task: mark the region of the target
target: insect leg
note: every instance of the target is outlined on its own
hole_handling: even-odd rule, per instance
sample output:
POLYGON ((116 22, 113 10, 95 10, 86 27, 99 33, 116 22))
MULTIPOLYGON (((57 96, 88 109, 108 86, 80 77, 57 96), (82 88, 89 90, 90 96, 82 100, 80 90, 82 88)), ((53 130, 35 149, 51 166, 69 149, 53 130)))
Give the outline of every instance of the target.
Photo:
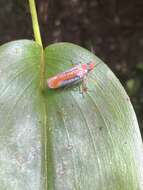
POLYGON ((87 92, 87 88, 85 84, 86 78, 86 77, 85 75, 82 79, 82 82, 80 86, 79 87, 79 92, 82 96, 84 99, 84 93, 87 92))
POLYGON ((86 93, 88 89, 87 86, 87 76, 84 76, 82 84, 82 90, 83 94, 85 91, 86 93))
POLYGON ((84 94, 88 92, 93 92, 93 90, 89 90, 87 86, 87 79, 88 81, 87 75, 85 76, 84 77, 81 85, 80 92, 84 98, 84 94))

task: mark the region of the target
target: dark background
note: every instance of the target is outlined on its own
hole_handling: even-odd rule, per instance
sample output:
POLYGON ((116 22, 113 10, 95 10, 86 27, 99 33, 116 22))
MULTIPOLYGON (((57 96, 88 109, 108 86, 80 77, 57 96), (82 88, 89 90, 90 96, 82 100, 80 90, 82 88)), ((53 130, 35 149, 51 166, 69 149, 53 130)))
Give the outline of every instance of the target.
MULTIPOLYGON (((140 127, 143 134, 143 0, 36 0, 42 36, 44 44, 45 45, 56 42, 65 41, 72 42, 94 51, 97 56, 98 56, 112 69, 128 92, 134 106, 139 122, 140 127)), ((30 15, 28 5, 28 0, 0 0, 0 44, 10 41, 20 39, 33 39, 33 35, 30 15)))

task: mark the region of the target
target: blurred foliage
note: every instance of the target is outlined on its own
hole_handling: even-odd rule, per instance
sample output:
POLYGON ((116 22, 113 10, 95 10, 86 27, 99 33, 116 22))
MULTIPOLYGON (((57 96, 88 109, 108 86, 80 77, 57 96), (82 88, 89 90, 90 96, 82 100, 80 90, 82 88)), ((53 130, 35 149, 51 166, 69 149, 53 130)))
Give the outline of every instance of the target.
MULTIPOLYGON (((129 93, 137 114, 141 128, 143 128, 143 75, 143 18, 143 1, 141 0, 98 0, 69 0, 71 1, 63 0, 37 0, 37 5, 43 40, 45 45, 53 42, 66 41, 75 43, 90 49, 103 60, 107 63, 116 74, 129 93)), ((33 36, 29 11, 27 1, 15 0, 0 0, 0 42, 1 44, 8 41, 24 38, 32 39, 33 36)))
POLYGON ((128 80, 127 80, 126 84, 126 88, 129 94, 131 95, 135 95, 138 91, 141 85, 140 80, 138 79, 130 79, 128 80))

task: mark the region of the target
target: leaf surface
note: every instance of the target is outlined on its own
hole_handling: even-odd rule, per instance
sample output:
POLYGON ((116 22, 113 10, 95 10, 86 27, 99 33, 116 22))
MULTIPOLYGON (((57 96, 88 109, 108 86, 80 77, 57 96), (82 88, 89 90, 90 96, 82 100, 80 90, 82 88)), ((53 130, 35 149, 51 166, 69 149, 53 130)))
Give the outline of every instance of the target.
POLYGON ((57 90, 47 89, 45 94, 40 93, 39 86, 41 51, 40 47, 34 42, 26 40, 21 40, 5 44, 0 47, 0 189, 3 190, 71 190, 136 190, 143 189, 142 182, 143 184, 143 161, 142 142, 136 117, 128 96, 118 80, 108 67, 99 59, 94 55, 88 51, 78 46, 68 43, 59 43, 48 46, 45 50, 46 72, 46 78, 73 67, 72 64, 87 63, 94 60, 97 64, 93 72, 89 73, 87 82, 88 92, 83 95, 80 93, 79 86, 57 90))

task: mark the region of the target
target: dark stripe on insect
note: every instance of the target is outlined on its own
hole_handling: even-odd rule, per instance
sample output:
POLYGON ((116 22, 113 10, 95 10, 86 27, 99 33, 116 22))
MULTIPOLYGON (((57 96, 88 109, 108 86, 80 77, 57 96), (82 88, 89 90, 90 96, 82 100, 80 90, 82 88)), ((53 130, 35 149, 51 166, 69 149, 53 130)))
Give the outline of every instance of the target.
POLYGON ((80 83, 83 79, 83 78, 78 76, 76 77, 75 77, 71 79, 63 81, 61 85, 60 86, 60 87, 71 86, 69 85, 74 84, 72 85, 80 83))

